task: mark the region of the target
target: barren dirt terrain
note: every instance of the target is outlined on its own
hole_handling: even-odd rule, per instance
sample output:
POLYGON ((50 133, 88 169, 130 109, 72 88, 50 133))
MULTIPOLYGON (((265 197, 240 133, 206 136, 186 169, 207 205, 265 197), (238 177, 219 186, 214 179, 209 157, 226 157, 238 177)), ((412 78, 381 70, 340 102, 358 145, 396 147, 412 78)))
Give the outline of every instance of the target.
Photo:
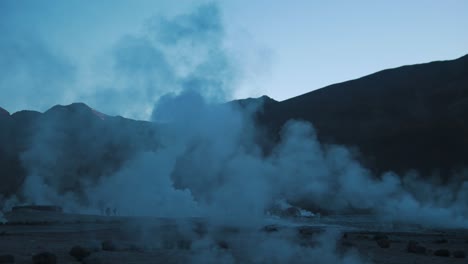
MULTIPOLYGON (((303 249, 318 247, 317 237, 327 231, 333 230, 336 239, 330 238, 330 243, 334 248, 334 254, 339 256, 351 251, 359 253, 360 259, 366 263, 467 263, 464 253, 468 250, 468 232, 464 230, 430 230, 413 226, 375 225, 370 218, 346 217, 323 217, 319 219, 286 220, 274 219, 269 220, 260 228, 254 228, 223 226, 211 226, 200 219, 168 219, 92 216, 42 212, 28 212, 7 215, 12 221, 0 226, 0 263, 8 263, 13 256, 15 263, 54 263, 52 262, 33 262, 34 255, 46 252, 56 255, 56 263, 179 263, 202 262, 208 252, 220 262, 230 262, 222 255, 233 256, 236 262, 245 263, 251 261, 257 263, 282 263, 277 259, 268 259, 268 255, 257 259, 247 256, 245 251, 255 255, 256 246, 265 248, 254 240, 261 236, 263 242, 268 239, 281 238, 303 249), (74 253, 70 254, 71 249, 77 246, 74 253)), ((307 263, 323 263, 319 257, 307 263)), ((298 259, 298 263, 303 263, 304 259, 298 259)))

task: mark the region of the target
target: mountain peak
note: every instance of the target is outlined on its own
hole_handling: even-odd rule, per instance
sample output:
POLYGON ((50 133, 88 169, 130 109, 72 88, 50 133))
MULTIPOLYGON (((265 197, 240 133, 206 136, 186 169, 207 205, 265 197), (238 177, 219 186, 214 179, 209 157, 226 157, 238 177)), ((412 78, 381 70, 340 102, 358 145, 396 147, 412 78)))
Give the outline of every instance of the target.
POLYGON ((277 101, 265 95, 263 95, 263 96, 255 98, 249 97, 251 98, 240 99, 229 102, 229 103, 241 108, 241 109, 253 112, 262 111, 263 111, 264 107, 277 103, 279 103, 277 101))
POLYGON ((5 116, 3 115, 10 116, 10 113, 6 110, 5 109, 0 107, 0 116, 5 116))
POLYGON ((52 107, 44 113, 48 113, 60 111, 68 111, 72 112, 83 111, 88 111, 92 109, 87 105, 85 103, 77 102, 79 103, 74 103, 67 105, 56 105, 52 107))
POLYGON ((253 103, 260 103, 264 104, 271 103, 276 103, 277 101, 273 99, 266 95, 262 95, 264 96, 256 97, 251 97, 243 99, 240 99, 232 101, 244 106, 245 105, 249 105, 253 103))
POLYGON ((279 102, 274 99, 266 95, 264 95, 255 99, 258 99, 271 102, 279 102))
POLYGON ((90 113, 102 120, 107 119, 108 115, 102 113, 90 107, 84 103, 80 102, 76 103, 74 103, 67 105, 56 105, 51 108, 44 113, 45 114, 50 114, 69 113, 90 113))

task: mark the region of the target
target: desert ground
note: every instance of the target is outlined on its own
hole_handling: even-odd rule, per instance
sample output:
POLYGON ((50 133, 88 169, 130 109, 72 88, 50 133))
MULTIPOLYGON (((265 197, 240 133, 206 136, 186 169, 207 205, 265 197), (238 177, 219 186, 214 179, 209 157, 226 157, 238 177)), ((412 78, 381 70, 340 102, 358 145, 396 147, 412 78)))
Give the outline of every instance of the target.
MULTIPOLYGON (((364 263, 380 263, 385 264, 408 263, 468 263, 464 254, 468 249, 468 230, 438 230, 406 225, 377 224, 371 217, 355 216, 333 216, 298 219, 270 219, 258 228, 227 226, 220 225, 212 226, 202 219, 172 219, 141 217, 98 216, 69 214, 54 212, 20 212, 7 215, 9 222, 0 225, 0 263, 11 263, 12 257, 16 263, 53 263, 44 259, 33 261, 35 255, 46 252, 55 256, 57 263, 211 263, 231 262, 225 256, 233 256, 236 263, 282 263, 281 259, 269 259, 263 245, 262 258, 252 258, 258 245, 255 239, 261 237, 263 241, 272 238, 281 238, 303 249, 318 247, 317 237, 328 230, 333 230, 335 239, 330 238, 334 254, 339 255, 351 251, 356 253, 364 263), (248 257, 244 251, 250 252, 248 257), (75 251, 71 254, 73 246, 75 251)), ((309 261, 297 258, 297 263, 323 263, 319 256, 309 261)))

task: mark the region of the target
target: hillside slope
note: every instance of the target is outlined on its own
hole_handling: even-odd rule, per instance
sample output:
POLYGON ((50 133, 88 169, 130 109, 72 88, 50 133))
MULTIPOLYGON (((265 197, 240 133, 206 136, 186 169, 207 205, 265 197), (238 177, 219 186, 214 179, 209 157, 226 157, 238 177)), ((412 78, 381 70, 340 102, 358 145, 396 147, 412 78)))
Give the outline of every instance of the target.
MULTIPOLYGON (((354 80, 336 84, 280 102, 267 97, 252 98, 231 102, 250 112, 255 111, 260 131, 256 139, 268 151, 280 137, 283 125, 290 119, 303 120, 313 123, 321 143, 343 145, 356 149, 363 164, 378 174, 385 171, 394 171, 401 174, 413 169, 428 177, 435 173, 446 179, 460 176, 460 172, 468 166, 468 55, 458 59, 406 66, 382 71, 354 80)), ((105 115, 80 102, 66 106, 55 106, 43 113, 32 111, 22 111, 11 114, 0 108, 0 194, 7 195, 17 192, 27 175, 39 174, 58 186, 52 186, 61 192, 80 189, 80 184, 97 180, 116 171, 137 152, 156 150, 159 146, 157 124, 105 115)))
POLYGON ((150 151, 156 149, 158 143, 154 139, 156 129, 152 123, 105 115, 81 103, 76 103, 66 106, 57 105, 43 113, 32 111, 21 111, 0 120, 0 182, 0 194, 9 195, 17 192, 24 181, 26 176, 38 174, 56 185, 55 189, 61 192, 72 190, 80 190, 79 186, 85 179, 89 182, 97 181, 101 176, 105 176, 117 171, 124 162, 128 160, 136 153, 142 151, 150 151))
POLYGON ((334 143, 357 147, 362 154, 362 159, 366 165, 378 172, 392 170, 400 173, 415 169, 426 175, 438 173, 443 176, 447 176, 466 167, 468 163, 468 54, 458 59, 449 61, 439 61, 384 70, 358 79, 332 85, 274 104, 267 105, 258 119, 276 136, 285 122, 290 119, 306 120, 314 124, 320 140, 325 143, 334 143))

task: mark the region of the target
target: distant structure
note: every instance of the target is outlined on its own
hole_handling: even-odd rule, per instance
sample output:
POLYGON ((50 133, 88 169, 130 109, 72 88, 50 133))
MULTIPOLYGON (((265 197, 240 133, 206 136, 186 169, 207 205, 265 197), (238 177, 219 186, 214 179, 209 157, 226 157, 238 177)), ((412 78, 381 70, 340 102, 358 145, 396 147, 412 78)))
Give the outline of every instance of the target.
POLYGON ((21 206, 16 206, 12 207, 12 212, 25 211, 37 211, 56 212, 63 212, 63 211, 62 207, 57 206, 45 205, 25 205, 21 206))

